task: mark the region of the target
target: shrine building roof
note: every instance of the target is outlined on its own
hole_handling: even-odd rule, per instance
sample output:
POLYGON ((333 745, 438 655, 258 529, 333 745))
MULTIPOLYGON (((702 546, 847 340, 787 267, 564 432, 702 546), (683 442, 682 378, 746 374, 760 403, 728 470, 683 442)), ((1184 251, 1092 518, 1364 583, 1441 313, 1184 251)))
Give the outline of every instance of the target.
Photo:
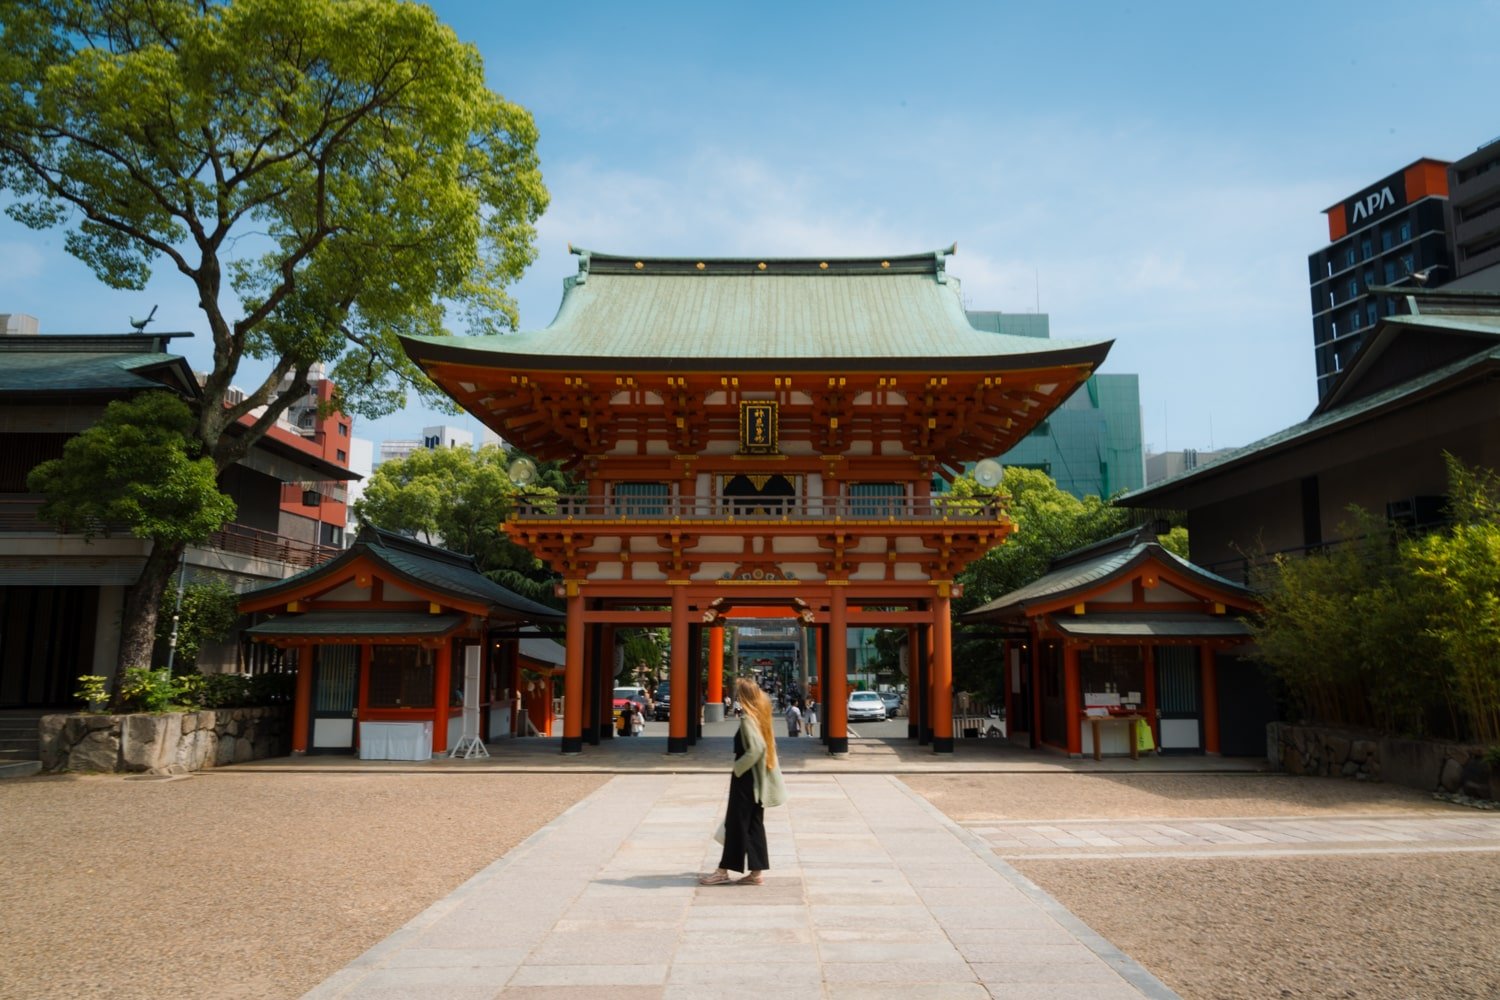
POLYGON ((872 368, 938 372, 978 365, 1012 368, 1041 368, 1082 363, 1097 367, 1108 352, 1111 341, 1065 342, 996 334, 974 329, 965 316, 957 279, 946 275, 944 263, 956 246, 930 253, 891 257, 827 258, 729 258, 639 257, 572 250, 580 258, 578 274, 567 279, 562 303, 552 323, 543 330, 485 337, 403 337, 403 346, 418 363, 455 363, 527 369, 598 370, 629 364, 678 371, 761 370, 820 367, 815 362, 831 362, 840 369, 872 368))

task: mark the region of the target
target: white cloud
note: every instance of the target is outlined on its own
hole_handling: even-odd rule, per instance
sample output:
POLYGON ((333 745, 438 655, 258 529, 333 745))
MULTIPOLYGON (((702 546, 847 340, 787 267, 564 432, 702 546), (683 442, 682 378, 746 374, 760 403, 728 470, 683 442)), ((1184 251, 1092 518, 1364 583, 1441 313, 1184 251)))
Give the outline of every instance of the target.
POLYGON ((1320 207, 1327 202, 1327 183, 1296 174, 1284 178, 1254 150, 1227 145, 1221 139, 1128 122, 1093 131, 1080 119, 1022 122, 1000 134, 982 134, 939 118, 898 143, 873 135, 851 146, 831 140, 800 157, 792 150, 701 145, 648 162, 554 161, 547 170, 553 205, 540 225, 541 256, 518 290, 526 328, 542 327, 557 308, 560 278, 573 270, 561 260, 567 240, 600 251, 669 255, 839 255, 919 252, 959 241, 959 253, 950 263, 970 308, 1050 312, 1055 338, 1116 340, 1107 370, 1140 373, 1146 412, 1171 402, 1174 443, 1205 446, 1210 441, 1245 443, 1304 417, 1314 398, 1305 259, 1322 242, 1320 207))

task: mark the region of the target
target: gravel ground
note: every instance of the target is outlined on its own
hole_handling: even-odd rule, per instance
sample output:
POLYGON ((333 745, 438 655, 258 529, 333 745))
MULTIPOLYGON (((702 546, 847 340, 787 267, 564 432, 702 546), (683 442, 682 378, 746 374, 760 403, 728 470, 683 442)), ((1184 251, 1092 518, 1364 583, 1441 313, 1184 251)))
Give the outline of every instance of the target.
POLYGON ((1189 860, 1114 860, 1094 863, 1029 861, 1015 865, 1087 923, 1186 998, 1401 1000, 1420 998, 1491 1000, 1500 996, 1500 951, 1495 944, 1500 918, 1500 861, 1494 853, 1189 860))
MULTIPOLYGON (((1228 998, 1357 998, 1367 1000, 1500 997, 1500 954, 1494 932, 1500 924, 1500 857, 1493 853, 1410 854, 1278 858, 1025 860, 1014 865, 1104 936, 1189 1000, 1228 998)), ((970 774, 902 778, 955 820, 1018 819, 1314 816, 1320 814, 1423 814, 1466 815, 1466 811, 1407 788, 1278 775, 1210 775, 970 774)))
POLYGON ((608 776, 577 774, 254 774, 220 770, 174 780, 130 780, 119 777, 43 777, 0 781, 0 998, 297 997, 352 960, 606 781, 608 776))
MULTIPOLYGON (((200 996, 234 998, 295 997, 340 968, 608 779, 599 774, 443 774, 237 773, 229 769, 168 781, 66 776, 0 781, 0 998, 200 996)), ((1500 998, 1494 931, 1500 924, 1500 862, 1494 854, 1454 853, 1286 858, 1029 860, 1017 867, 1187 998, 1500 998)), ((957 820, 1269 816, 1338 814, 1463 813, 1411 790, 1268 774, 1028 774, 911 775, 902 779, 957 820)))
POLYGON ((1298 816, 1321 813, 1370 814, 1427 811, 1464 815, 1464 810, 1411 789, 1386 785, 1246 772, 1242 774, 1189 774, 977 773, 901 777, 903 781, 955 820, 1015 819, 1202 818, 1298 816))

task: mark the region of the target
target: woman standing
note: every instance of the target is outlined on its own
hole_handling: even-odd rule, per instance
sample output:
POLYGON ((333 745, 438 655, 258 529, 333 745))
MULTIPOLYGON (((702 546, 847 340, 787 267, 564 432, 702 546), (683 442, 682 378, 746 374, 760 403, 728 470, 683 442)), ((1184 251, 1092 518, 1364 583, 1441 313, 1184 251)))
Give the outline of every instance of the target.
POLYGON ((729 870, 749 872, 735 881, 741 884, 760 885, 769 862, 763 818, 764 808, 780 805, 785 802, 785 790, 777 764, 770 699, 753 680, 741 677, 735 681, 735 697, 743 712, 734 743, 735 757, 724 824, 723 850, 718 870, 698 879, 701 885, 719 885, 731 882, 729 870))

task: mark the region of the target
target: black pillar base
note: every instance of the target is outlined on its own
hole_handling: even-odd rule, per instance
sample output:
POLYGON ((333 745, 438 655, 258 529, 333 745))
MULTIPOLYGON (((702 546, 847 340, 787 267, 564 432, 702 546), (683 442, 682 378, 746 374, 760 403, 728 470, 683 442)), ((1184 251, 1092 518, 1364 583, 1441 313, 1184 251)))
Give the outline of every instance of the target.
POLYGON ((679 737, 669 736, 667 750, 668 754, 686 754, 688 747, 688 741, 686 737, 679 737))
POLYGON ((933 742, 934 738, 933 730, 929 727, 923 726, 920 731, 919 740, 919 745, 927 745, 933 742))
POLYGON ((830 754, 848 754, 848 737, 830 737, 826 738, 830 754))
POLYGON ((919 740, 920 736, 920 728, 918 724, 914 722, 908 724, 907 739, 919 740))
POLYGON ((935 737, 931 740, 934 753, 954 753, 954 739, 951 737, 935 737))
POLYGON ((561 752, 566 755, 576 755, 582 752, 583 741, 581 737, 571 737, 563 736, 561 744, 561 752))

